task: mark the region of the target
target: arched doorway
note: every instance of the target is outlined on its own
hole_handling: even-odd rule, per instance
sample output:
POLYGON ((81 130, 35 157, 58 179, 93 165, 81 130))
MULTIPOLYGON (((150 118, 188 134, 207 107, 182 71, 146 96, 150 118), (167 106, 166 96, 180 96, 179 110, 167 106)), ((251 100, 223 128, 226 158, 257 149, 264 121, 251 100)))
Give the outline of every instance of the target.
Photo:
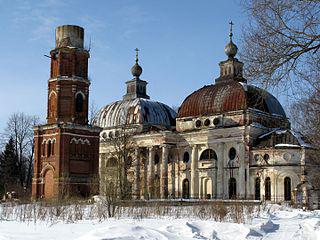
POLYGON ((44 197, 47 199, 52 198, 54 195, 53 191, 54 187, 54 183, 53 172, 52 170, 48 170, 45 174, 44 179, 44 197))
POLYGON ((182 198, 188 199, 190 198, 189 189, 189 181, 188 179, 184 179, 182 185, 182 198))
POLYGON ((255 200, 260 200, 260 178, 257 177, 255 180, 255 200))
POLYGON ((271 200, 271 182, 270 177, 267 177, 265 180, 265 200, 271 200))
POLYGON ((286 201, 290 201, 291 199, 291 181, 290 177, 285 177, 284 180, 284 200, 286 201))
POLYGON ((229 181, 229 199, 236 199, 237 191, 236 183, 236 179, 234 178, 230 178, 229 181))
POLYGON ((204 179, 204 198, 209 199, 213 198, 212 197, 212 182, 211 178, 208 178, 204 179))

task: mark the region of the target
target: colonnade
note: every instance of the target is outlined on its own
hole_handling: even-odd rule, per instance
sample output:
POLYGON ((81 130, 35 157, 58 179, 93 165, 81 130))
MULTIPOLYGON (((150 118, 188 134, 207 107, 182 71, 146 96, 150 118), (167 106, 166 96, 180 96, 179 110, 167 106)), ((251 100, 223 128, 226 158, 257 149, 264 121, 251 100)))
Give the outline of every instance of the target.
MULTIPOLYGON (((179 177, 179 162, 181 153, 175 148, 168 144, 163 144, 163 145, 148 147, 147 149, 148 153, 146 157, 146 165, 144 175, 142 180, 141 171, 141 155, 138 147, 135 151, 134 172, 133 192, 133 196, 136 200, 142 198, 141 193, 141 188, 146 187, 147 194, 144 194, 148 199, 157 198, 165 199, 170 198, 177 198, 182 196, 181 177, 179 177), (159 156, 159 163, 155 164, 155 157, 157 153, 159 156), (169 160, 171 168, 169 173, 169 160), (171 183, 169 188, 169 177, 171 183), (159 196, 156 194, 159 190, 159 196), (145 183, 140 180, 147 181, 145 183), (160 184, 156 184, 158 180, 160 184)), ((199 198, 202 193, 200 192, 199 173, 198 167, 199 161, 199 148, 197 145, 193 145, 191 150, 190 179, 190 198, 199 198)))
MULTIPOLYGON (((230 187, 228 183, 231 178, 234 178, 236 182, 236 197, 247 198, 247 194, 249 186, 249 180, 248 167, 242 159, 236 169, 229 168, 227 164, 228 160, 228 150, 230 146, 223 143, 217 143, 214 148, 218 158, 214 168, 201 168, 199 161, 200 155, 204 147, 200 145, 192 145, 188 147, 191 157, 188 169, 180 170, 183 152, 185 148, 178 149, 177 147, 169 144, 164 144, 156 146, 144 147, 147 152, 144 156, 143 164, 141 152, 142 148, 136 148, 133 165, 134 171, 134 176, 132 193, 134 199, 139 199, 143 198, 150 199, 154 199, 159 198, 163 199, 172 198, 182 198, 183 179, 188 179, 188 187, 190 192, 189 197, 195 199, 208 197, 213 198, 226 199, 230 197, 229 189, 230 187), (155 163, 156 159, 156 155, 158 155, 158 162, 155 163)), ((237 151, 241 158, 245 157, 245 148, 243 144, 239 143, 236 145, 237 151)))

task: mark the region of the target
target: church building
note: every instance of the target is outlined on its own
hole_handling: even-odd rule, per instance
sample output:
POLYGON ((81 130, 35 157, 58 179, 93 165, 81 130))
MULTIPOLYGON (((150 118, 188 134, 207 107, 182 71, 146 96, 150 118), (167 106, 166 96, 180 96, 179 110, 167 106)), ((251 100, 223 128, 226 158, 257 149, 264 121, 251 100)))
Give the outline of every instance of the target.
POLYGON ((276 98, 267 91, 248 83, 243 74, 244 63, 235 58, 238 50, 232 39, 232 28, 229 42, 224 49, 227 59, 219 63, 220 73, 214 82, 196 90, 185 98, 177 112, 166 104, 154 100, 148 94, 146 80, 141 79, 143 68, 139 65, 138 48, 136 55, 136 62, 131 69, 132 79, 126 81, 126 91, 121 100, 108 104, 99 110, 93 122, 93 126, 88 124, 88 113, 89 91, 88 67, 89 51, 84 48, 84 29, 78 26, 64 25, 56 28, 56 47, 50 52, 51 68, 48 83, 47 123, 34 128, 35 151, 34 174, 32 186, 32 199, 62 198, 70 196, 84 197, 95 194, 107 195, 114 191, 130 199, 231 199, 258 200, 276 202, 298 202, 313 208, 318 207, 319 191, 319 176, 320 164, 313 147, 298 133, 292 130, 284 109, 276 98))
POLYGON ((220 74, 214 82, 196 90, 185 98, 177 112, 163 103, 151 100, 147 92, 147 82, 141 79, 142 69, 138 62, 138 55, 131 71, 133 79, 126 81, 127 91, 121 100, 108 104, 100 110, 95 119, 95 124, 103 129, 100 135, 100 194, 107 193, 110 186, 110 178, 119 178, 119 166, 125 165, 125 176, 133 199, 239 199, 262 200, 276 202, 293 202, 297 201, 316 207, 318 202, 319 183, 318 179, 319 163, 314 154, 314 148, 299 134, 291 130, 290 123, 281 104, 274 96, 265 90, 249 84, 243 75, 244 64, 236 58, 238 48, 233 42, 231 29, 229 42, 224 49, 227 56, 226 60, 219 62, 220 74), (128 141, 122 143, 116 140, 124 136, 124 129, 130 129, 131 151, 125 149, 128 141), (115 145, 124 144, 120 155, 115 145))

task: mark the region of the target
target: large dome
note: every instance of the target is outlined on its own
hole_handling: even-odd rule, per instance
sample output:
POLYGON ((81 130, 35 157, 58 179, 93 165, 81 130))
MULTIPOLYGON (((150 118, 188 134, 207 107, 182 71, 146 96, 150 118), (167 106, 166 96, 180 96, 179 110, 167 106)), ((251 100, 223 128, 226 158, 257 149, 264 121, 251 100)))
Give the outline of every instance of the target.
POLYGON ((169 128, 175 125, 176 112, 168 106, 164 104, 159 102, 141 98, 136 98, 129 100, 123 100, 112 103, 102 108, 97 115, 94 121, 94 124, 100 127, 109 128, 131 124, 141 124, 145 126, 152 125, 163 126, 169 128))
POLYGON ((286 115, 281 105, 277 99, 267 91, 251 85, 241 82, 232 80, 228 81, 220 81, 213 85, 206 86, 194 92, 185 99, 180 108, 178 114, 178 118, 213 115, 214 114, 220 114, 232 111, 245 110, 251 108, 275 115, 279 115, 285 118, 286 115))

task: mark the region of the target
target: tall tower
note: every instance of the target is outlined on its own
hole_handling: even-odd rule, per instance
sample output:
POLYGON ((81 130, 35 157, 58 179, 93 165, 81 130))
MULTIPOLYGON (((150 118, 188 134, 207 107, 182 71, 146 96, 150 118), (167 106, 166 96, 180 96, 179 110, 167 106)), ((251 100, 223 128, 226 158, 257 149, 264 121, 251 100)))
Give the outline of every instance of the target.
POLYGON ((48 81, 47 120, 47 124, 34 127, 35 152, 34 173, 32 188, 32 198, 63 198, 69 196, 87 196, 96 192, 97 186, 98 165, 99 139, 100 128, 94 127, 88 124, 88 105, 90 81, 88 79, 88 60, 90 56, 88 51, 84 47, 84 29, 78 26, 64 25, 56 28, 56 46, 50 53, 51 65, 50 77, 48 81))

